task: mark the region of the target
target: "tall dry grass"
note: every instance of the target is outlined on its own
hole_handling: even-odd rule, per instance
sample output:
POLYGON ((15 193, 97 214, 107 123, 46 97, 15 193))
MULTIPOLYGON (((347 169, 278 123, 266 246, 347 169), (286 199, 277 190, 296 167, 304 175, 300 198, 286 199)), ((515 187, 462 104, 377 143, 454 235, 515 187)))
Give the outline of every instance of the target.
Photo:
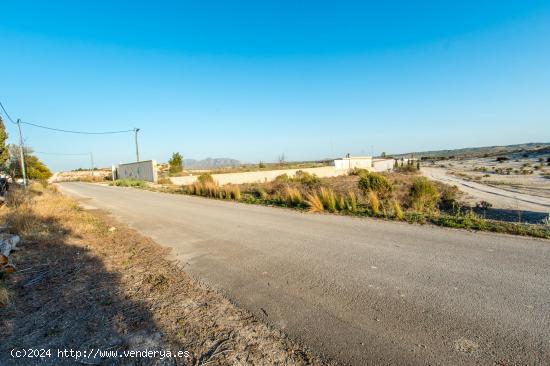
POLYGON ((231 199, 235 200, 240 201, 242 197, 240 189, 241 188, 237 185, 231 185, 227 184, 223 188, 225 192, 225 196, 227 199, 231 199))
POLYGON ((399 203, 395 199, 392 203, 393 207, 394 217, 398 219, 399 220, 403 220, 404 218, 404 214, 399 203))
POLYGON ((309 211, 312 212, 320 212, 324 211, 324 207, 322 202, 318 194, 316 193, 309 193, 307 196, 306 203, 309 207, 309 211))
POLYGON ((330 212, 336 212, 337 210, 336 196, 333 190, 329 188, 321 187, 319 191, 319 197, 325 209, 330 212))
POLYGON ((354 191, 350 190, 348 193, 347 201, 348 205, 348 210, 351 212, 357 212, 357 197, 354 191))
POLYGON ((368 191, 367 197, 368 197, 369 204, 373 214, 377 216, 380 212, 380 205, 379 200, 377 194, 373 191, 368 191))
POLYGON ((285 198, 288 204, 292 206, 298 206, 302 204, 304 200, 303 199, 302 195, 299 189, 292 187, 287 186, 285 190, 285 198))

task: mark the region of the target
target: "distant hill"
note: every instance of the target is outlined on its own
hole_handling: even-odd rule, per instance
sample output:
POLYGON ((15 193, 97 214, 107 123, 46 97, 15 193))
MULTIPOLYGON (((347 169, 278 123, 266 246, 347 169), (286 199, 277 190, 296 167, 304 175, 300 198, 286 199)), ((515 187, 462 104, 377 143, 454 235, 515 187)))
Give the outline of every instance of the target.
POLYGON ((410 157, 411 155, 417 158, 425 157, 426 158, 449 158, 453 157, 460 158, 487 157, 500 155, 504 154, 521 153, 527 152, 540 154, 543 153, 550 153, 550 143, 523 143, 525 144, 520 144, 500 146, 476 147, 457 149, 414 152, 403 154, 393 154, 394 157, 410 157))
POLYGON ((202 160, 188 159, 184 159, 184 167, 187 169, 211 169, 218 168, 233 167, 241 165, 241 162, 235 159, 227 158, 207 158, 202 160))

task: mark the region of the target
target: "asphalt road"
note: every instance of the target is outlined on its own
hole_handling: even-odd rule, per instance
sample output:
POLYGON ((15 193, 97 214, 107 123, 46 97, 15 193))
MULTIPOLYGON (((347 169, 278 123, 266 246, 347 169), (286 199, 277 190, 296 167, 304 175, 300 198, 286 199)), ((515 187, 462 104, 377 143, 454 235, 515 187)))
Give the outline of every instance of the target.
POLYGON ((241 306, 319 352, 344 364, 363 365, 460 365, 464 364, 537 365, 550 364, 550 241, 414 225, 376 220, 304 213, 288 210, 192 197, 81 183, 61 183, 62 191, 82 199, 86 206, 110 210, 117 218, 172 249, 192 275, 220 291, 241 306))

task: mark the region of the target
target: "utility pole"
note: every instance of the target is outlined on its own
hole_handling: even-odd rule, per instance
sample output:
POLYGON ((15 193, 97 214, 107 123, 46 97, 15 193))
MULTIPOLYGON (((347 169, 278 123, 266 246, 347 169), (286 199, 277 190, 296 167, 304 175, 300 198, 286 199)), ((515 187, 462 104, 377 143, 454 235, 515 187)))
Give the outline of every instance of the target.
POLYGON ((94 174, 94 165, 93 154, 94 153, 90 152, 91 168, 91 175, 93 178, 94 174))
POLYGON ((140 161, 139 156, 138 138, 138 132, 141 130, 138 128, 134 128, 135 135, 135 139, 136 157, 136 161, 138 162, 140 161))
POLYGON ((17 122, 20 138, 20 162, 22 175, 23 179, 23 183, 26 188, 27 185, 27 181, 25 165, 24 157, 23 144, 23 140, 21 126, 21 120, 19 119, 18 118, 17 122))

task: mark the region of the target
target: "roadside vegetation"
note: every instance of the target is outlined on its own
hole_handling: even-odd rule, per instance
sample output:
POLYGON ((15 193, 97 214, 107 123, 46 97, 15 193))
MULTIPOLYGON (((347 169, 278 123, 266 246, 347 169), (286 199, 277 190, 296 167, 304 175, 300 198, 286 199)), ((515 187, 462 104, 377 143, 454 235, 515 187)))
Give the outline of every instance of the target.
POLYGON ((130 187, 143 188, 147 187, 147 182, 143 181, 144 180, 132 179, 120 179, 118 180, 113 181, 108 185, 123 187, 130 187))
POLYGON ((545 238, 550 238, 550 230, 547 225, 500 221, 485 219, 483 213, 490 207, 486 206, 475 208, 466 206, 460 203, 460 193, 457 187, 434 182, 418 174, 417 166, 413 164, 396 172, 386 173, 372 173, 365 170, 354 170, 347 176, 328 178, 319 178, 306 172, 300 171, 292 178, 284 174, 277 177, 274 181, 265 183, 219 186, 208 173, 201 174, 196 183, 179 188, 163 189, 173 193, 180 193, 227 200, 234 200, 246 203, 286 207, 312 212, 322 212, 346 215, 364 216, 422 224, 429 223, 447 227, 496 232, 545 238))

